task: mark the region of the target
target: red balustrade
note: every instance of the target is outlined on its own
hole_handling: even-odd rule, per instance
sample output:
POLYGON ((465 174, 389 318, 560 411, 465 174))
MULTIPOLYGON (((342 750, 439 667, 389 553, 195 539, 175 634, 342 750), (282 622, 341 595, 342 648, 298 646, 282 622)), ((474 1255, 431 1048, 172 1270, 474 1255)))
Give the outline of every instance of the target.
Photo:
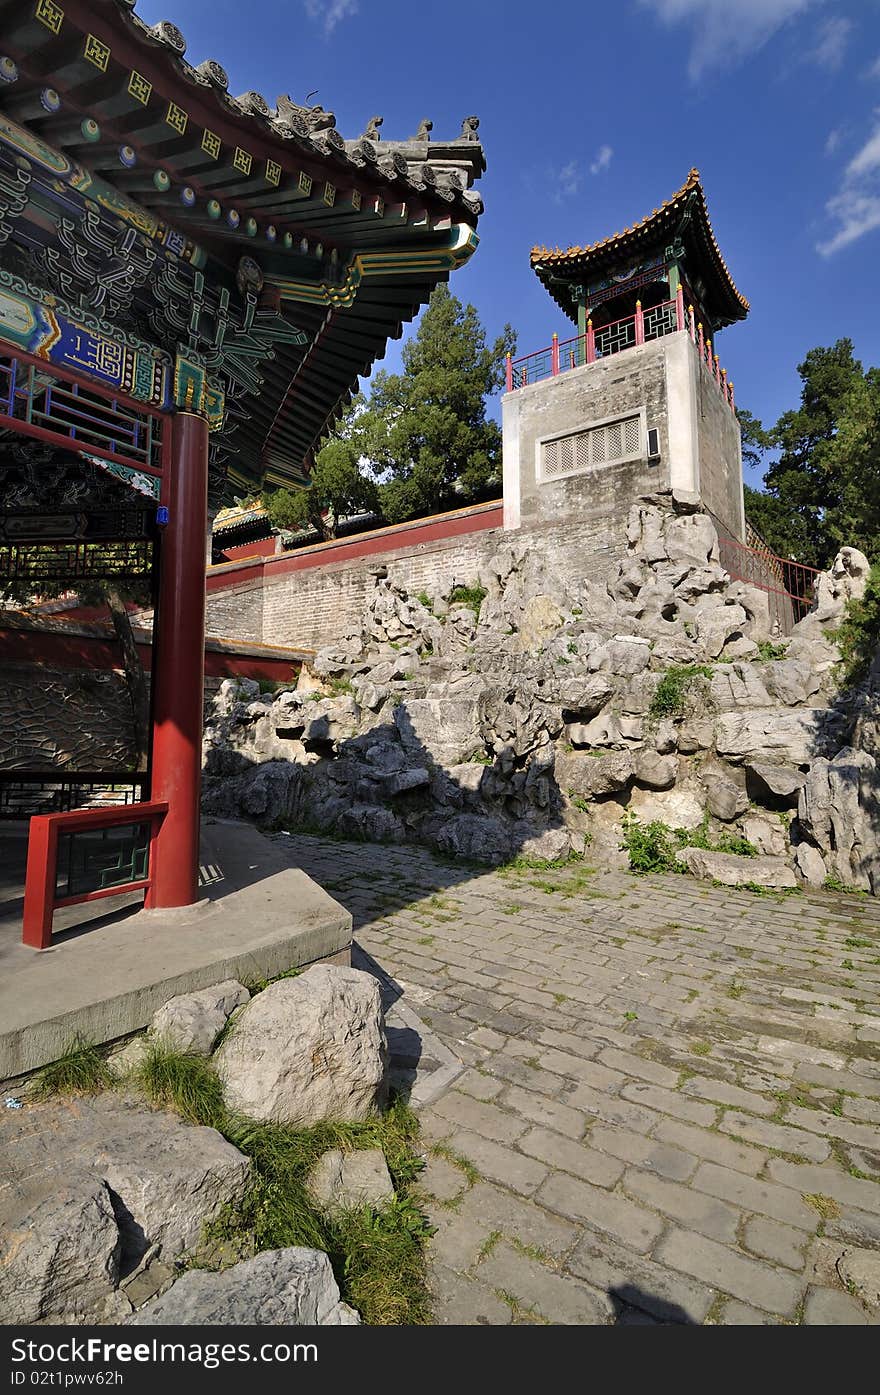
MULTIPOLYGON (((36 949, 47 949, 51 945, 53 912, 61 907, 90 902, 102 898, 144 890, 148 898, 152 881, 156 838, 169 807, 167 802, 151 801, 119 807, 81 809, 32 817, 29 826, 28 854, 24 902, 22 943, 36 949), (143 875, 136 875, 91 889, 70 893, 72 853, 72 843, 67 845, 68 883, 67 891, 59 887, 59 842, 62 837, 120 828, 127 825, 144 825, 149 827, 148 843, 144 855, 143 875)), ((99 880, 112 877, 113 868, 105 868, 99 880)))

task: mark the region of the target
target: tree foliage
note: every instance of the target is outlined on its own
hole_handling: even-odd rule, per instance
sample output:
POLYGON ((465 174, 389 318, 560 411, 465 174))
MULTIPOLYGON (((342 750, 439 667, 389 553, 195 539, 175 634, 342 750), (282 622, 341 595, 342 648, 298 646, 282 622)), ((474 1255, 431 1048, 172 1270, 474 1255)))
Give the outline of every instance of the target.
POLYGON ((740 413, 744 442, 744 458, 757 464, 765 450, 779 452, 764 474, 765 491, 746 490, 746 511, 751 521, 775 552, 816 567, 827 566, 841 545, 851 544, 874 556, 880 543, 880 369, 865 369, 854 356, 852 341, 843 337, 832 346, 812 349, 798 369, 802 385, 800 407, 784 413, 768 432, 748 413, 740 413))
POLYGON ((487 489, 500 486, 501 433, 497 423, 486 418, 486 399, 503 386, 505 354, 516 346, 510 326, 489 346, 475 307, 465 306, 443 284, 436 286, 415 335, 404 347, 402 374, 378 373, 374 378, 369 406, 357 424, 363 452, 380 480, 381 509, 390 523, 436 509, 455 495, 463 501, 484 495, 487 489))
POLYGON ((336 536, 340 518, 362 510, 375 510, 380 505, 376 483, 361 469, 361 433, 358 423, 363 410, 363 399, 357 396, 342 417, 334 434, 317 453, 311 475, 310 488, 289 490, 281 489, 265 495, 263 501, 270 521, 276 528, 295 531, 312 526, 324 540, 336 536))

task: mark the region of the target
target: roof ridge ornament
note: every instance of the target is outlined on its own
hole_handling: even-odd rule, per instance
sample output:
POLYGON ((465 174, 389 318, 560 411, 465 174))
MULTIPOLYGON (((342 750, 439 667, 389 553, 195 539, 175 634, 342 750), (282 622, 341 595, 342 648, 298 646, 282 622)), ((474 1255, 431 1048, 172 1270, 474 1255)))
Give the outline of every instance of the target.
POLYGON ((225 70, 219 62, 210 58, 202 61, 194 70, 209 80, 211 84, 224 91, 228 88, 228 76, 225 70))
POLYGON ((272 111, 262 94, 254 90, 250 90, 235 98, 236 104, 250 113, 267 118, 272 115, 272 111))
POLYGON ((380 141, 381 137, 379 130, 383 123, 384 119, 381 115, 375 115, 368 121, 367 126, 360 139, 370 141, 380 141))
POLYGON ((187 46, 186 41, 180 30, 170 21, 162 20, 153 25, 150 30, 154 37, 170 48, 180 56, 184 55, 187 46))
POLYGON ((327 111, 319 104, 309 107, 293 102, 289 96, 281 93, 276 100, 277 119, 283 122, 299 133, 311 135, 326 131, 336 127, 335 113, 327 111))
POLYGON ((479 117, 472 115, 464 118, 458 140, 479 143, 480 139, 478 132, 480 122, 479 117))
POLYGON ((425 117, 421 122, 415 134, 410 139, 411 142, 426 142, 431 140, 430 132, 433 130, 433 121, 425 117))

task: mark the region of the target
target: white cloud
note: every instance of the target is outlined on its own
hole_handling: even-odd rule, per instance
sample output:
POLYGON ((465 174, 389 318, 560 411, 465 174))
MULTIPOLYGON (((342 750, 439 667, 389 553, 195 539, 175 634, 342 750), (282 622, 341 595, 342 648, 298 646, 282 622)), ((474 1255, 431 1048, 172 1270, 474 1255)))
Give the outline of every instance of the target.
POLYGON ((880 55, 879 55, 870 66, 865 74, 866 77, 875 79, 880 78, 880 55))
POLYGON ((844 129, 841 127, 836 127, 830 131, 826 139, 824 148, 826 155, 832 155, 837 149, 844 135, 844 129))
POLYGON ((817 45, 806 53, 806 59, 830 71, 838 71, 842 65, 853 26, 849 19, 842 17, 827 19, 819 28, 817 45))
POLYGON ((310 19, 321 23, 325 36, 329 36, 341 20, 357 12, 358 8, 358 0, 304 0, 305 11, 310 19))
POLYGON ((831 237, 816 246, 822 256, 830 256, 880 226, 880 121, 872 133, 848 163, 843 173, 839 189, 826 204, 826 212, 838 224, 831 237))
POLYGON ((555 192, 553 196, 555 203, 561 203, 563 199, 575 195, 579 190, 582 180, 582 174, 579 164, 573 159, 554 173, 555 192))
POLYGON ((603 144, 599 149, 589 167, 591 175, 598 175, 609 167, 614 153, 612 147, 607 144, 603 144))
POLYGON ((820 0, 639 0, 640 4, 654 11, 660 20, 670 26, 688 24, 692 26, 693 34, 688 69, 691 79, 696 81, 709 71, 732 65, 763 47, 788 21, 805 12, 820 0))

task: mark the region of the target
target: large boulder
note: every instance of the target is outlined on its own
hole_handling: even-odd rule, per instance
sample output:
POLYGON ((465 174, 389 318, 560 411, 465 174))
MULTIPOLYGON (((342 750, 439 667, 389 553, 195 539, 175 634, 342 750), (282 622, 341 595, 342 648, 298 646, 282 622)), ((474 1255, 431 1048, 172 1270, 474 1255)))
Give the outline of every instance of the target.
POLYGON ((228 1206, 242 1202, 250 1179, 250 1160, 212 1128, 192 1125, 169 1113, 147 1110, 101 1097, 90 1105, 79 1101, 82 1134, 92 1168, 109 1186, 126 1256, 139 1258, 152 1244, 158 1244, 166 1261, 193 1249, 200 1239, 204 1225, 214 1220, 228 1206))
POLYGON ((633 777, 634 770, 632 754, 625 750, 593 754, 583 751, 572 751, 558 756, 556 763, 556 778, 560 788, 571 794, 592 797, 601 797, 625 789, 633 777))
POLYGON ((244 1200, 249 1178, 250 1161, 213 1129, 189 1125, 175 1115, 145 1108, 139 1101, 113 1095, 86 1099, 52 1101, 3 1114, 0 1140, 0 1264, 0 1322, 95 1322, 112 1320, 130 1308, 115 1291, 120 1276, 156 1245, 167 1263, 197 1246, 205 1225, 244 1200))
POLYGON ((789 807, 795 807, 798 801, 799 792, 807 778, 805 773, 789 765, 771 763, 760 760, 752 760, 745 763, 747 788, 751 796, 758 802, 789 807))
POLYGON ((350 1325, 360 1323, 357 1313, 340 1299, 339 1291, 328 1256, 319 1250, 296 1247, 264 1252, 218 1273, 190 1269, 164 1294, 150 1302, 128 1320, 128 1325, 209 1326, 272 1325, 279 1326, 350 1325))
POLYGON ((387 1045, 378 983, 370 975, 355 969, 318 964, 296 978, 279 980, 254 997, 241 1012, 234 1029, 214 1057, 229 1108, 249 1118, 306 1126, 324 1119, 364 1121, 374 1114, 381 1103, 387 1062, 387 1045))
POLYGON ((7 1325, 84 1322, 111 1318, 123 1310, 116 1295, 122 1246, 109 1190, 103 1180, 94 1173, 72 1165, 62 1174, 42 1177, 37 1173, 17 1180, 0 1191, 0 1323, 7 1325))
POLYGON ((734 712, 721 714, 716 720, 715 741, 717 753, 733 763, 753 760, 757 752, 768 762, 773 761, 793 765, 807 765, 818 756, 826 754, 838 744, 840 734, 846 725, 846 718, 832 709, 813 708, 800 710, 765 709, 755 712, 734 712))
POLYGON ((840 751, 832 760, 820 759, 814 761, 799 796, 798 819, 801 829, 823 854, 826 863, 845 884, 880 893, 880 849, 877 844, 880 827, 880 778, 874 756, 848 747, 840 751))
POLYGON ((783 889, 797 887, 797 881, 793 871, 781 858, 765 857, 749 857, 692 847, 686 847, 676 852, 676 858, 685 865, 692 874, 700 878, 717 882, 730 886, 736 886, 749 883, 770 889, 783 889))
POLYGON ((447 766, 466 761, 482 750, 484 744, 480 733, 477 701, 470 696, 459 698, 406 698, 395 709, 394 720, 405 749, 422 764, 426 756, 430 756, 436 763, 447 766))
POLYGON ((210 1055, 216 1039, 234 1010, 248 1001, 250 994, 243 985, 233 980, 227 980, 215 986, 177 996, 165 1004, 154 1014, 150 1027, 150 1034, 180 1052, 206 1056, 210 1055))

